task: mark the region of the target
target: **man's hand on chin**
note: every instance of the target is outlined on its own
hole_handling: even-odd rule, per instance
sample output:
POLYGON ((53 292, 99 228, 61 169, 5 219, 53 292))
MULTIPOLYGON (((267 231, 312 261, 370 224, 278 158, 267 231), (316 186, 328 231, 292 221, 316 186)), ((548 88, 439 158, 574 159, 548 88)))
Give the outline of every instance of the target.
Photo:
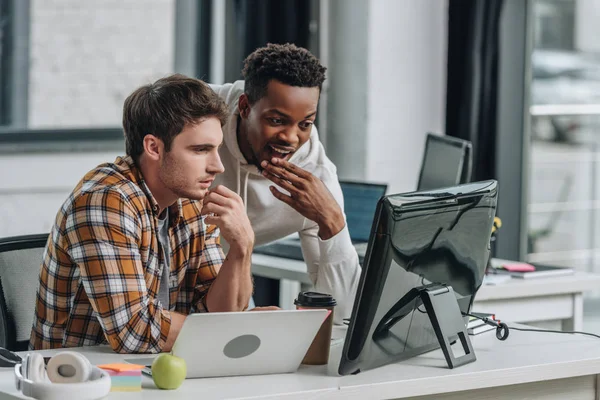
POLYGON ((246 212, 244 203, 239 195, 224 186, 219 185, 206 196, 203 203, 202 215, 206 215, 205 223, 218 226, 224 239, 230 244, 230 251, 248 255, 252 253, 254 242, 254 233, 246 212))
POLYGON ((270 187, 272 194, 281 201, 289 205, 305 217, 317 223, 319 227, 319 237, 323 240, 329 239, 341 231, 345 225, 344 215, 338 203, 322 181, 307 171, 284 160, 273 158, 270 163, 266 161, 261 162, 263 176, 291 194, 287 195, 272 186, 270 187))

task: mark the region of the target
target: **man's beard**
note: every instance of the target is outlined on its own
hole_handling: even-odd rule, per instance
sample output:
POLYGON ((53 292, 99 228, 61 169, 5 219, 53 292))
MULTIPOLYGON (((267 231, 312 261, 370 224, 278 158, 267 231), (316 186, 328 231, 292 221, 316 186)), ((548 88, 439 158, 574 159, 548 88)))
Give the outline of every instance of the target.
POLYGON ((195 200, 202 200, 206 192, 199 189, 196 191, 190 189, 190 182, 187 181, 182 167, 178 162, 176 158, 171 156, 170 153, 166 153, 163 162, 159 171, 159 178, 164 186, 177 196, 179 198, 195 200))

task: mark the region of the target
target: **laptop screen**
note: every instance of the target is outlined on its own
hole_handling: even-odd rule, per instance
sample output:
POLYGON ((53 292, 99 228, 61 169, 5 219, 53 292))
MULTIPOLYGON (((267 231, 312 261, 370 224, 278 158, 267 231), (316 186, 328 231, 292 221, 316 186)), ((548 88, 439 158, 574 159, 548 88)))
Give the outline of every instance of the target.
POLYGON ((366 242, 368 241, 378 201, 386 193, 387 185, 383 184, 373 184, 357 182, 345 182, 341 181, 340 183, 343 194, 344 202, 344 211, 346 215, 349 232, 351 238, 353 242, 366 242))

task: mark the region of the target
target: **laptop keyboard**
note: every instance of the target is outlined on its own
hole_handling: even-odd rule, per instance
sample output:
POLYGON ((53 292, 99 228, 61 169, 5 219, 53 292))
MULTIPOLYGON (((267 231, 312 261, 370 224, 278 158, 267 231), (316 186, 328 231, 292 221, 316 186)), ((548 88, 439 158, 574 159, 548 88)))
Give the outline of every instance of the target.
MULTIPOLYGON (((254 249, 254 253, 297 260, 304 261, 300 243, 299 241, 289 241, 280 241, 257 247, 254 249)), ((359 256, 359 262, 362 266, 368 243, 355 243, 354 245, 359 256)))
POLYGON ((271 256, 280 257, 303 261, 304 260, 299 242, 298 241, 298 245, 285 242, 276 242, 257 247, 254 249, 254 253, 267 255, 271 256))

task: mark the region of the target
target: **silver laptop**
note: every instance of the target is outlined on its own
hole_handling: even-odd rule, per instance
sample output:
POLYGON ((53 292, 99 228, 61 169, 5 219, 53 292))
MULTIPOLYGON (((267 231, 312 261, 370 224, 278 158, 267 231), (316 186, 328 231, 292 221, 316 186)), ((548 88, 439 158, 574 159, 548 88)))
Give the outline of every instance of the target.
POLYGON ((280 311, 260 311, 192 314, 187 317, 173 348, 173 354, 184 359, 187 366, 187 378, 286 373, 296 372, 311 343, 327 315, 327 310, 282 310, 280 311))

